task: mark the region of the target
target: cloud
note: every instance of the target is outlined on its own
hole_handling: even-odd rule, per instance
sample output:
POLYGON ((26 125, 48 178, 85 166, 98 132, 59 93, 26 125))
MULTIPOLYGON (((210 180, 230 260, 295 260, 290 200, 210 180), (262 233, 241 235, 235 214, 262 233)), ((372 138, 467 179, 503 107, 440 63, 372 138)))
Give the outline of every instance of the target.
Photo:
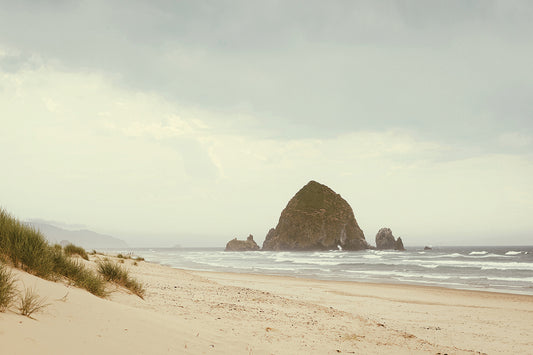
POLYGON ((514 148, 529 148, 533 142, 533 138, 529 135, 519 132, 509 132, 499 135, 499 142, 502 146, 514 148))
MULTIPOLYGON (((7 15, 0 25, 0 43, 21 57, 42 58, 67 71, 85 70, 99 73, 127 90, 154 93, 173 104, 222 113, 225 119, 213 114, 206 123, 214 129, 255 134, 259 138, 315 138, 362 130, 410 129, 445 143, 471 144, 489 150, 495 137, 503 130, 533 129, 527 115, 516 115, 517 104, 504 96, 515 87, 526 93, 531 92, 533 79, 529 66, 533 55, 533 46, 529 38, 533 21, 533 6, 528 2, 472 2, 454 1, 438 4, 361 1, 357 2, 260 2, 238 1, 224 2, 114 2, 90 1, 33 3, 23 1, 2 6, 7 15)), ((526 94, 520 105, 529 107, 526 94)), ((22 66, 12 64, 12 71, 22 66)))
POLYGON ((533 6, 527 2, 448 2, 444 5, 409 2, 252 2, 105 2, 101 1, 2 3, 0 29, 0 142, 3 179, 0 192, 7 207, 24 216, 85 223, 111 232, 174 233, 240 236, 256 233, 258 241, 275 222, 290 197, 311 178, 329 185, 350 202, 368 238, 384 224, 425 245, 427 236, 483 235, 487 230, 522 234, 531 230, 532 129, 531 110, 533 44, 530 39, 533 6))

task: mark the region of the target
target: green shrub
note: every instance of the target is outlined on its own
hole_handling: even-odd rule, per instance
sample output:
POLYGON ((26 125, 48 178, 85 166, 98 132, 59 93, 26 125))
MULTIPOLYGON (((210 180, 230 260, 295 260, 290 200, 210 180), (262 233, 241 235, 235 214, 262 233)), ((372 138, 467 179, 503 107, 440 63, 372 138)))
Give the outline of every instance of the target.
POLYGON ((16 296, 17 290, 15 286, 15 279, 10 271, 4 265, 0 263, 0 312, 5 311, 13 302, 16 296))
POLYGON ((128 271, 117 263, 114 262, 107 259, 98 262, 98 271, 107 281, 111 281, 123 286, 128 289, 135 294, 142 298, 143 298, 145 292, 142 284, 135 280, 130 278, 128 271))
POLYGON ((88 260, 89 260, 88 255, 84 248, 77 246, 73 244, 69 244, 65 246, 64 249, 65 254, 69 256, 74 255, 78 255, 82 257, 83 259, 88 260))

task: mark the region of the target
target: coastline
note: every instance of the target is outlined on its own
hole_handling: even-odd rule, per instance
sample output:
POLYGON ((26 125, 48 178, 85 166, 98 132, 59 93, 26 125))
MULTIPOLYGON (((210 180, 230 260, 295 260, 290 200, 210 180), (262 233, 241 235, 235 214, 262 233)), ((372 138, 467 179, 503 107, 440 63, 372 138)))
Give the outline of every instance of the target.
POLYGON ((77 353, 112 352, 120 354, 210 353, 229 354, 287 354, 310 353, 322 354, 353 353, 384 354, 442 353, 455 354, 527 353, 533 346, 533 325, 530 320, 533 313, 533 296, 481 291, 458 290, 429 286, 366 283, 349 281, 326 281, 283 276, 180 270, 154 263, 140 262, 135 267, 132 260, 126 260, 125 264, 133 277, 144 283, 146 290, 145 301, 116 286, 108 299, 100 299, 83 290, 63 284, 43 280, 16 270, 16 277, 29 287, 34 287, 39 295, 47 297, 49 306, 35 316, 36 321, 10 312, 0 313, 0 338, 4 350, 12 354, 29 354, 38 351, 43 354, 68 354, 75 348, 77 353))
POLYGON ((466 290, 476 290, 533 295, 533 247, 497 247, 479 246, 477 247, 442 247, 427 251, 412 248, 402 252, 386 250, 382 251, 370 250, 355 252, 330 251, 324 252, 275 252, 253 251, 228 253, 214 248, 194 249, 146 249, 130 250, 133 254, 143 256, 146 260, 181 269, 190 270, 294 276, 304 278, 324 280, 433 286, 466 290))

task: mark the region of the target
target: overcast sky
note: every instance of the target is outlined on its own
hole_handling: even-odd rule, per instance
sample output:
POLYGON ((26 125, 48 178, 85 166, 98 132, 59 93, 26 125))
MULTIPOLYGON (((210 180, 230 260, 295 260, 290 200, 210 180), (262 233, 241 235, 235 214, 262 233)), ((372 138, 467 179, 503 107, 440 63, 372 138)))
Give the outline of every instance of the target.
POLYGON ((388 227, 408 245, 434 244, 532 244, 533 232, 533 1, 134 1, 0 1, 0 205, 21 219, 39 218, 80 225, 124 239, 131 245, 224 245, 229 239, 253 234, 260 244, 292 196, 311 179, 324 183, 348 200, 368 241, 372 243, 379 228, 388 227))

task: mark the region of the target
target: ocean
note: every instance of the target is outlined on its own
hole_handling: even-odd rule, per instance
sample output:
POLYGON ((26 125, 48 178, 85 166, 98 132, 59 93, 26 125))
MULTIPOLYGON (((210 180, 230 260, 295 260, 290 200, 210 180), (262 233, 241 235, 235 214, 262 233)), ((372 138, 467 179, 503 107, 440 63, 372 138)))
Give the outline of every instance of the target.
POLYGON ((121 250, 144 258, 148 261, 182 269, 242 273, 277 275, 328 280, 351 281, 438 286, 449 288, 513 293, 533 295, 533 246, 514 246, 512 247, 436 247, 431 250, 420 248, 409 248, 403 252, 387 250, 386 251, 368 250, 353 252, 341 251, 291 252, 256 251, 252 252, 226 252, 219 248, 178 249, 156 248, 121 250))

